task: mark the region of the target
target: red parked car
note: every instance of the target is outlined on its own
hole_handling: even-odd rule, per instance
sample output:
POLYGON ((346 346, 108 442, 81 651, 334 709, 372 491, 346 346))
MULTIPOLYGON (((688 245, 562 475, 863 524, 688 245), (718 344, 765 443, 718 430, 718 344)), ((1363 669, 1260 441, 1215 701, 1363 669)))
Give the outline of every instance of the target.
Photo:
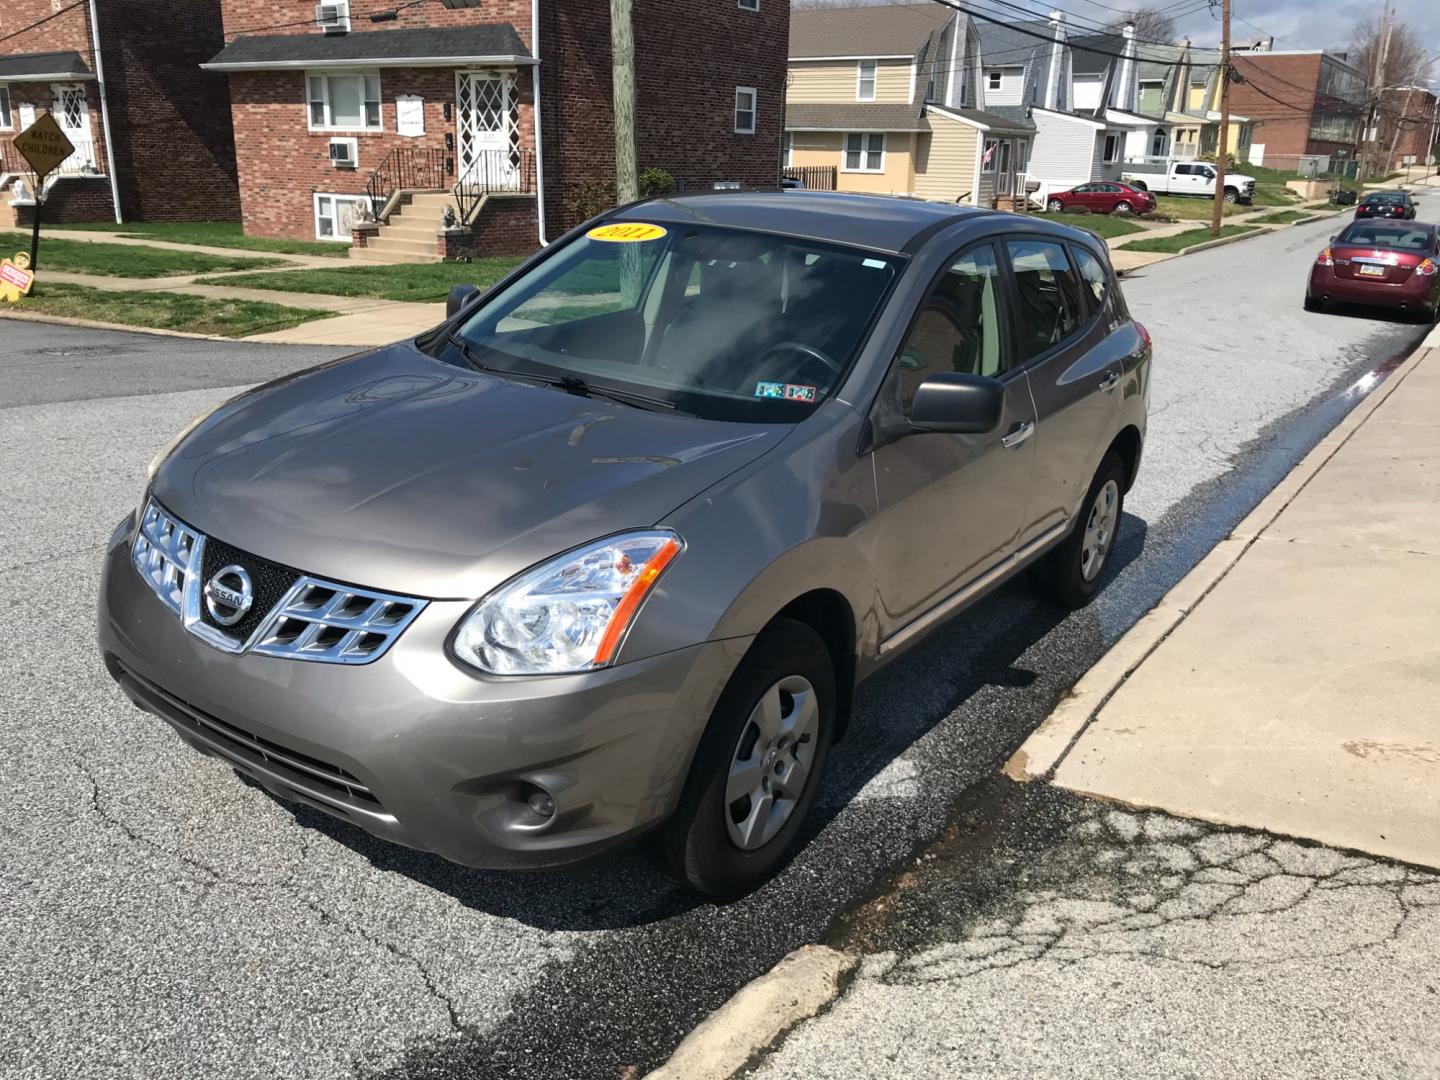
POLYGON ((1047 202, 1047 209, 1053 213, 1084 210, 1095 213, 1143 214, 1151 212, 1157 207, 1155 196, 1147 191, 1120 182, 1096 182, 1080 185, 1070 190, 1051 194, 1047 202))
POLYGON ((1398 221, 1367 220, 1352 223, 1322 251, 1312 268, 1304 304, 1307 310, 1345 303, 1385 307, 1411 313, 1433 322, 1440 321, 1440 228, 1433 224, 1398 221))

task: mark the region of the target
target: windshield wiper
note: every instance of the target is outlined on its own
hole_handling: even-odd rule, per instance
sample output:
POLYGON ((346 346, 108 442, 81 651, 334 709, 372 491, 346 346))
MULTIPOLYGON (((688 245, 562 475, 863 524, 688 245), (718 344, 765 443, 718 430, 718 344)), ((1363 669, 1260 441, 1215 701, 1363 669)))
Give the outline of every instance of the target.
POLYGON ((625 390, 594 386, 578 376, 571 374, 553 376, 504 368, 497 368, 484 363, 465 339, 458 334, 452 334, 448 341, 459 350, 467 365, 475 370, 500 376, 552 387, 580 396, 610 399, 621 403, 653 408, 676 409, 675 404, 666 400, 625 390))

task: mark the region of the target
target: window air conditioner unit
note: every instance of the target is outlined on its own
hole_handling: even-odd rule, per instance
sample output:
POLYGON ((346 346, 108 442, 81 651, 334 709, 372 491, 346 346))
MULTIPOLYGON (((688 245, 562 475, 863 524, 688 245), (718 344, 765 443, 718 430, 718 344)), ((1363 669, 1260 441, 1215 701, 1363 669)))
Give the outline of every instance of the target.
POLYGON ((315 20, 325 34, 344 34, 350 29, 348 3, 324 3, 318 4, 315 10, 315 20))
POLYGON ((342 169, 358 169, 358 139, 332 139, 329 144, 329 150, 331 163, 334 167, 342 169))

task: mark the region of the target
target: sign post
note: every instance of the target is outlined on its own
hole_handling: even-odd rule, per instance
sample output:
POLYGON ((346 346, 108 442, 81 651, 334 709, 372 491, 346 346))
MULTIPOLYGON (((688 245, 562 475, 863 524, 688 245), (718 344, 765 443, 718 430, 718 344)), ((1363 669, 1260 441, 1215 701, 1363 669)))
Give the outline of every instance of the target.
POLYGON ((14 147, 26 160, 34 171, 35 181, 35 200, 29 270, 31 274, 38 268, 38 252, 40 232, 43 182, 50 173, 74 153, 75 147, 52 116, 47 112, 13 140, 14 147))

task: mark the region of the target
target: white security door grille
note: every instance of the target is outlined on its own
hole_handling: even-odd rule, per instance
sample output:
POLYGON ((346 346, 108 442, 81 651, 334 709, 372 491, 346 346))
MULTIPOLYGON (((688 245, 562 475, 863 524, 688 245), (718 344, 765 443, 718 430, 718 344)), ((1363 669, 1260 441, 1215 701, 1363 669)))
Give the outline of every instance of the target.
POLYGON ((74 152, 60 167, 60 171, 69 172, 95 167, 94 147, 91 139, 89 119, 85 91, 81 86, 61 86, 56 88, 53 116, 75 148, 74 152))
POLYGON ((512 75, 507 74, 459 73, 457 85, 457 172, 460 185, 482 191, 520 190, 519 154, 519 135, 512 75))

